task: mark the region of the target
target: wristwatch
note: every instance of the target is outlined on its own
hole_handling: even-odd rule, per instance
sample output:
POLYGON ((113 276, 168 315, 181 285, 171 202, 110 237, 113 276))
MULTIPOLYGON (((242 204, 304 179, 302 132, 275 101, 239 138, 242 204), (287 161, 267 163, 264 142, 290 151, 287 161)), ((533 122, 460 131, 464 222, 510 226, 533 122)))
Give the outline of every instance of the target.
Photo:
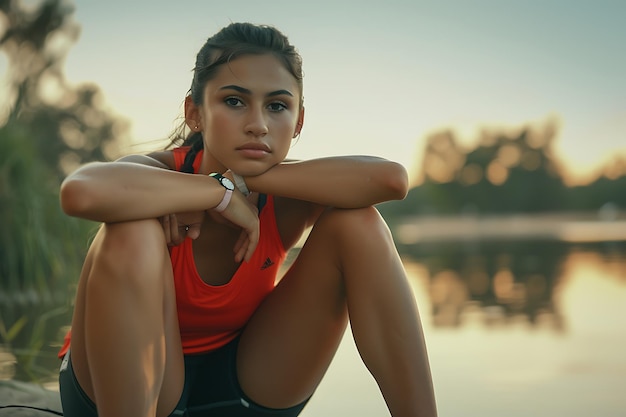
POLYGON ((232 181, 228 178, 219 173, 214 172, 209 174, 209 176, 215 178, 226 190, 222 200, 214 209, 215 211, 220 212, 224 211, 228 205, 232 197, 232 194, 235 188, 235 186, 232 181))

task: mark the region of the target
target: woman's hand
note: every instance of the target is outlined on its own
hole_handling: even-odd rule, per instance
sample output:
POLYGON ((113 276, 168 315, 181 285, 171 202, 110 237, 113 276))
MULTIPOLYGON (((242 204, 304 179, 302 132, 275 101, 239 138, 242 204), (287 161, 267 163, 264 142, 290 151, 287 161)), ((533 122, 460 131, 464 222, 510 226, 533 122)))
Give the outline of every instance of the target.
POLYGON ((260 229, 258 215, 258 208, 253 204, 238 190, 234 190, 231 200, 225 209, 219 213, 213 210, 209 211, 212 217, 217 221, 224 219, 233 225, 242 229, 239 238, 234 247, 235 257, 235 262, 249 261, 258 243, 260 229))
POLYGON ((203 220, 205 215, 205 211, 196 211, 194 212, 190 212, 166 215, 159 218, 164 230, 166 241, 169 246, 176 246, 183 242, 186 237, 190 237, 191 239, 195 239, 199 237, 203 220))

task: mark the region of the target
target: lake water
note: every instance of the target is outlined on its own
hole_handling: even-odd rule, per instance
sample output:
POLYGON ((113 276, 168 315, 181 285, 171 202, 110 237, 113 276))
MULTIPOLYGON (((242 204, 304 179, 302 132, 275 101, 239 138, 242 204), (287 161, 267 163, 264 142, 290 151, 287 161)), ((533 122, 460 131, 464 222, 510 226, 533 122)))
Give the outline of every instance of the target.
MULTIPOLYGON (((426 337, 440 416, 523 417, 591 416, 600 417, 626 416, 626 241, 583 243, 523 240, 481 243, 473 241, 399 245, 407 272, 418 303, 426 337)), ((303 413, 303 417, 357 416, 362 417, 389 416, 376 384, 362 364, 348 330, 325 379, 303 413)), ((0 377, 28 378, 27 374, 11 364, 13 353, 31 352, 30 358, 36 362, 36 370, 53 376, 44 379, 54 384, 54 375, 58 362, 54 357, 61 327, 70 319, 62 305, 44 325, 48 339, 29 347, 34 339, 31 335, 16 339, 10 348, 0 345, 0 377)), ((31 322, 41 319, 42 313, 26 305, 20 313, 14 304, 10 312, 16 317, 32 313, 31 322)), ((4 319, 8 310, 3 307, 4 319)))
MULTIPOLYGON (((440 416, 521 417, 609 417, 626 416, 626 242, 575 244, 560 242, 494 242, 486 244, 452 242, 444 245, 427 245, 405 249, 405 264, 419 306, 429 353, 438 407, 440 416)), ((348 332, 325 379, 303 414, 304 417, 353 415, 362 417, 389 416, 377 387, 360 361, 355 347, 348 332)))

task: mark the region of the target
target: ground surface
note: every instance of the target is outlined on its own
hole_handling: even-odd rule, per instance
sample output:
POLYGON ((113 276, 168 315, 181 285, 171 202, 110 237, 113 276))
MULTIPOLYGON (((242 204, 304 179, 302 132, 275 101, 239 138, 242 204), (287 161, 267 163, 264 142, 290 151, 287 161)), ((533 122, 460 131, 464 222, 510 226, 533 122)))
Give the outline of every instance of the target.
POLYGON ((46 417, 62 415, 61 403, 59 393, 45 389, 38 385, 29 383, 9 380, 0 380, 0 417, 46 417), (24 407, 15 407, 17 406, 26 406, 24 407))

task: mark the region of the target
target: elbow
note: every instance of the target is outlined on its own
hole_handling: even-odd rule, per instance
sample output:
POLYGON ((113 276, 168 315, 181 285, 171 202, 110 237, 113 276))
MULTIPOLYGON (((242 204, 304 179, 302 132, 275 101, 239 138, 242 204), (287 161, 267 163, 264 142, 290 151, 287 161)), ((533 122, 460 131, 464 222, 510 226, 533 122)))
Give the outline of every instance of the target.
POLYGON ((107 200, 105 187, 98 179, 99 175, 99 167, 105 163, 94 162, 80 168, 65 179, 61 185, 59 195, 62 210, 69 216, 82 218, 92 220, 98 220, 96 215, 100 206, 107 200))
POLYGON ((404 166, 398 163, 392 162, 390 167, 390 171, 387 177, 388 181, 387 186, 389 193, 389 200, 403 200, 406 196, 408 192, 409 188, 408 174, 404 166))
POLYGON ((90 211, 90 207, 93 207, 89 191, 89 186, 79 179, 71 177, 67 177, 61 185, 59 196, 62 210, 68 215, 73 217, 88 218, 88 214, 90 211))

